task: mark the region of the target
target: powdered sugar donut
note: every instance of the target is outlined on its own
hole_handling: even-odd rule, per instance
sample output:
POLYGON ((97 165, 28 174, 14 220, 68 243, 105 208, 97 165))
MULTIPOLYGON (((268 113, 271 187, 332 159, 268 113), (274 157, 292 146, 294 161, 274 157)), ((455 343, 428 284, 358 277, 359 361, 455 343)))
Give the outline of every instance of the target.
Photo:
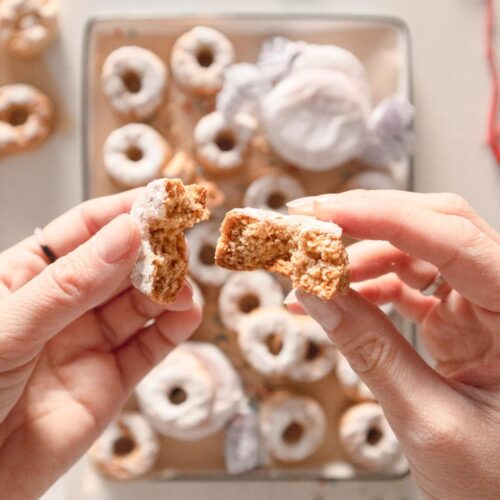
POLYGON ((244 321, 240 321, 238 325, 238 342, 244 356, 253 367, 260 372, 269 375, 285 375, 296 366, 303 357, 306 350, 306 341, 294 316, 282 308, 263 308, 253 311, 244 321))
POLYGON ((130 123, 111 132, 104 144, 104 166, 107 172, 119 183, 129 187, 134 187, 146 184, 159 176, 162 169, 172 156, 172 149, 166 140, 154 129, 148 125, 137 123, 130 123))
POLYGON ((221 286, 228 277, 231 272, 215 265, 214 257, 218 236, 218 227, 212 223, 204 223, 197 226, 190 231, 187 235, 189 246, 189 272, 197 281, 204 285, 214 287, 221 286))
POLYGON ((320 325, 310 317, 304 316, 296 316, 302 336, 306 338, 306 348, 300 360, 289 370, 289 376, 294 380, 304 382, 313 382, 321 379, 331 372, 335 365, 337 358, 337 352, 334 346, 320 325))
POLYGON ((314 171, 328 170, 358 156, 364 148, 366 137, 366 122, 370 108, 368 99, 359 92, 349 77, 342 73, 320 68, 297 71, 280 81, 261 101, 261 113, 262 123, 269 141, 278 155, 299 168, 314 171))
POLYGON ((227 359, 216 346, 206 343, 194 343, 188 342, 177 348, 162 362, 138 385, 136 392, 139 405, 155 429, 162 434, 184 440, 197 440, 220 431, 235 413, 243 397, 241 385, 239 378, 227 359))
POLYGON ((338 351, 337 356, 336 374, 344 392, 349 398, 357 402, 369 401, 373 401, 375 400, 374 396, 370 390, 351 367, 346 358, 338 351))
POLYGON ((176 41, 172 49, 171 62, 172 73, 177 82, 183 89, 201 96, 211 96, 218 92, 222 86, 224 72, 234 61, 234 50, 232 45, 225 35, 212 28, 203 26, 197 26, 180 36, 176 41))
POLYGON ((154 466, 159 450, 159 443, 155 433, 146 419, 138 413, 124 412, 113 422, 107 428, 90 449, 90 457, 99 469, 106 475, 119 479, 129 479, 141 476, 149 472, 154 466))
POLYGON ((194 129, 194 140, 197 159, 204 168, 213 173, 229 173, 242 166, 249 143, 253 136, 257 127, 257 121, 248 114, 242 113, 237 114, 232 121, 228 121, 221 112, 216 111, 202 117, 194 129))
POLYGON ((288 175, 271 175, 258 178, 250 184, 245 193, 243 202, 245 206, 263 209, 274 210, 283 213, 287 213, 286 203, 292 200, 300 198, 305 196, 305 192, 300 183, 294 178, 288 175))
POLYGON ((312 398, 296 395, 283 391, 278 391, 261 404, 261 430, 268 450, 273 457, 279 460, 287 462, 297 462, 303 460, 313 454, 322 443, 326 430, 326 418, 323 410, 319 404, 312 398))
POLYGON ((6 48, 17 56, 30 57, 40 54, 53 40, 57 33, 57 19, 59 7, 57 0, 3 0, 0 4, 0 41, 6 48))
POLYGON ((13 84, 0 87, 0 153, 9 153, 24 150, 37 146, 47 138, 51 131, 53 119, 53 107, 48 97, 43 93, 34 87, 26 84, 13 84))
POLYGON ((401 456, 401 449, 398 441, 387 421, 379 404, 371 402, 364 402, 351 407, 341 416, 339 431, 340 441, 350 461, 362 469, 373 471, 381 471, 393 465, 401 456))
POLYGON ((145 120, 154 114, 163 101, 167 82, 167 73, 165 65, 161 59, 150 50, 137 46, 123 46, 113 51, 106 59, 102 68, 101 81, 103 92, 107 95, 114 110, 123 115, 132 119, 145 120))
POLYGON ((241 320, 246 318, 254 310, 259 308, 277 308, 281 306, 284 298, 284 294, 281 286, 270 274, 260 270, 251 272, 240 272, 232 273, 221 290, 219 297, 219 312, 220 318, 225 327, 232 330, 236 330, 241 320))

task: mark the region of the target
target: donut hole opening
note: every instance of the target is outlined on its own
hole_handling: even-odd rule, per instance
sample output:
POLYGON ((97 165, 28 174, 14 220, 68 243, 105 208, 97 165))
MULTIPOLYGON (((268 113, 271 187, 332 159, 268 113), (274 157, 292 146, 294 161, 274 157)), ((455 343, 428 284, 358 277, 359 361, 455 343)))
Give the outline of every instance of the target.
POLYGON ((117 456, 124 456, 129 454, 135 449, 136 445, 135 441, 129 436, 122 436, 116 440, 113 444, 113 454, 117 456))
POLYGON ((378 444, 382 438, 383 434, 379 428, 375 427, 371 427, 368 431, 366 437, 366 441, 369 445, 374 446, 378 444))
POLYGON ((34 11, 30 11, 18 17, 15 22, 15 31, 21 31, 30 28, 39 24, 41 24, 41 18, 39 14, 34 11))
POLYGON ((283 441, 288 444, 295 444, 299 442, 302 438, 304 434, 304 430, 303 426, 299 423, 295 422, 291 422, 284 430, 282 436, 283 441))
POLYGON ((187 394, 185 390, 180 387, 175 387, 170 390, 168 394, 168 398, 171 403, 175 405, 179 405, 185 402, 187 398, 187 394))
POLYGON ((276 356, 280 353, 283 347, 283 340, 281 335, 277 333, 272 333, 266 337, 265 342, 266 345, 270 353, 276 356))
POLYGON ((320 357, 322 351, 321 347, 317 344, 313 342, 309 341, 306 348, 305 359, 308 361, 313 361, 320 357))
POLYGON ((213 52, 211 48, 207 46, 203 46, 198 49, 198 50, 196 54, 196 59, 198 63, 200 66, 205 68, 209 67, 213 64, 214 60, 214 56, 213 52))
POLYGON ((142 86, 141 79, 137 73, 129 70, 122 75, 122 79, 123 83, 127 89, 131 93, 137 93, 141 90, 142 86))
POLYGON ((8 108, 6 120, 10 125, 14 127, 24 125, 27 121, 29 116, 29 112, 27 108, 19 105, 15 105, 8 108))
POLYGON ((234 135, 232 131, 224 129, 218 132, 216 136, 214 141, 219 150, 224 151, 228 151, 233 150, 236 144, 236 140, 234 135))
POLYGON ((200 262, 204 265, 209 266, 213 266, 215 263, 215 248, 214 246, 209 244, 205 244, 200 250, 199 256, 200 262))
POLYGON ((260 302, 259 298, 255 295, 250 293, 245 295, 241 297, 239 303, 239 307, 240 311, 246 314, 249 313, 260 306, 260 302))
POLYGON ((279 192, 273 192, 268 196, 267 201, 267 203, 268 207, 275 210, 281 208, 285 205, 286 199, 286 198, 283 193, 279 192))
POLYGON ((126 151, 126 155, 129 160, 133 162, 137 162, 141 160, 143 157, 143 152, 139 147, 135 146, 130 146, 126 151))

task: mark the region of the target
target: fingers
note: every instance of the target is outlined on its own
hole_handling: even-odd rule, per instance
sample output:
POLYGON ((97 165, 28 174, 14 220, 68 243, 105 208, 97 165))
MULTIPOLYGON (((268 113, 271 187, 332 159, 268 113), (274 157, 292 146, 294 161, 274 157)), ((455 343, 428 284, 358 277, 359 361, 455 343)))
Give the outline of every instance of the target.
POLYGON ((192 290, 190 286, 186 284, 179 294, 175 302, 170 304, 160 304, 155 302, 135 288, 130 288, 126 290, 109 302, 95 311, 107 344, 113 349, 125 342, 128 338, 139 330, 150 320, 158 317, 167 310, 172 311, 183 311, 191 308, 193 304, 192 290))
POLYGON ((116 358, 122 377, 123 384, 126 390, 130 390, 158 363, 178 345, 190 337, 200 324, 202 317, 201 310, 198 305, 194 306, 186 311, 166 311, 156 319, 155 323, 136 334, 125 344, 116 350, 116 358))
POLYGON ((11 348, 14 353, 16 362, 23 363, 21 352, 28 358, 50 338, 85 312, 108 299, 118 286, 128 275, 135 261, 140 237, 137 225, 129 215, 122 215, 106 226, 87 242, 49 266, 41 273, 12 294, 4 298, 0 304, 0 316, 3 320, 0 326, 0 343, 1 359, 6 360, 11 348))
POLYGON ((314 215, 321 219, 335 221, 351 236, 361 239, 387 240, 402 251, 422 260, 430 262, 438 268, 450 285, 476 304, 493 311, 500 310, 500 305, 496 297, 500 288, 500 270, 497 264, 500 254, 500 246, 466 218, 459 216, 442 214, 417 205, 388 198, 382 201, 380 196, 371 191, 365 191, 362 198, 357 194, 341 196, 318 197, 313 205, 314 215))
POLYGON ((382 406, 395 431, 407 428, 409 417, 419 421, 426 412, 435 407, 446 398, 451 397, 452 389, 429 367, 395 328, 391 322, 377 307, 366 300, 352 289, 346 296, 340 296, 330 301, 323 301, 314 296, 297 291, 296 296, 306 311, 321 324, 339 350, 347 359, 353 368, 372 391, 382 406))

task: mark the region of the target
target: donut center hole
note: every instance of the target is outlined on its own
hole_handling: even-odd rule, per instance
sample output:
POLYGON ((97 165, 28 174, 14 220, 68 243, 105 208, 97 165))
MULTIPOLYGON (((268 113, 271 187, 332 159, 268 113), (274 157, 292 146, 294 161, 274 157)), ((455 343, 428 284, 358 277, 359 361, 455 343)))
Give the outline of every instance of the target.
POLYGON ((122 76, 122 80, 125 86, 130 93, 138 93, 141 89, 142 85, 140 77, 133 71, 126 71, 122 76))
POLYGON ((122 436, 113 443, 113 454, 117 456, 122 456, 127 455, 133 451, 136 445, 134 441, 131 437, 127 436, 122 436))
POLYGON ((170 390, 170 391, 168 395, 168 398, 171 403, 175 405, 179 405, 185 402, 187 398, 187 394, 185 390, 180 387, 175 387, 170 390))
POLYGON ((213 64, 214 60, 214 56, 212 51, 210 47, 201 47, 197 52, 196 57, 198 64, 202 67, 209 67, 213 64))
POLYGON ((273 192, 268 196, 267 201, 267 205, 272 209, 278 209, 284 206, 286 201, 286 199, 283 193, 279 192, 273 192))
POLYGON ((280 353, 283 347, 283 340, 281 335, 276 333, 272 333, 266 337, 265 342, 270 353, 276 356, 280 353))
POLYGON ((296 444, 303 438, 304 430, 303 426, 296 422, 292 422, 287 426, 283 432, 282 437, 283 441, 288 444, 296 444))
POLYGON ((201 248, 199 256, 201 263, 207 266, 209 266, 214 265, 215 261, 215 246, 206 244, 201 248))
POLYGON ((36 25, 41 24, 40 16, 35 12, 28 12, 21 16, 16 19, 15 26, 15 31, 21 31, 32 27, 36 25))
POLYGON ((306 351, 305 358, 307 361, 313 361, 315 360, 320 356, 321 352, 321 348, 316 344, 312 342, 308 342, 307 345, 306 351))
POLYGON ((366 438, 367 443, 373 446, 374 446, 379 443, 383 436, 383 434, 379 429, 375 427, 372 427, 368 430, 366 438))
POLYGON ((24 124, 28 121, 29 113, 25 107, 16 105, 9 108, 7 114, 7 121, 10 125, 15 126, 19 126, 24 124))
POLYGON ((126 154, 127 158, 131 161, 136 162, 140 161, 143 157, 143 153, 141 149, 136 146, 131 146, 126 150, 126 154))
POLYGON ((241 298, 239 302, 239 307, 242 313, 249 313, 260 306, 260 301, 258 297, 256 295, 252 294, 247 294, 242 297, 241 298))
POLYGON ((236 142, 234 134, 228 130, 221 130, 217 135, 214 142, 218 148, 222 151, 229 151, 235 148, 236 142))

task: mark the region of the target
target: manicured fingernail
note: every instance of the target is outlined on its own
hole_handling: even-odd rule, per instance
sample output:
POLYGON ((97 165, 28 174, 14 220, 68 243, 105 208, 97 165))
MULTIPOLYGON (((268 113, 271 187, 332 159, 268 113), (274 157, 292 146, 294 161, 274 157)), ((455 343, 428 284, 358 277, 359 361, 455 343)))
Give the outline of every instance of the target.
POLYGON ((126 257, 131 252, 132 247, 136 245, 137 226, 134 220, 129 215, 125 214, 119 216, 100 230, 93 239, 93 247, 98 257, 106 263, 112 264, 126 257))
POLYGON ((324 301, 317 297, 297 289, 296 297, 307 313, 321 325, 325 331, 330 332, 334 331, 338 326, 342 319, 342 311, 331 301, 324 301))
POLYGON ((286 297, 283 302, 284 305, 289 305, 294 304, 298 302, 295 291, 293 288, 286 297))
POLYGON ((294 209, 312 207, 314 199, 317 198, 314 196, 309 196, 289 201, 286 205, 289 209, 294 209))

